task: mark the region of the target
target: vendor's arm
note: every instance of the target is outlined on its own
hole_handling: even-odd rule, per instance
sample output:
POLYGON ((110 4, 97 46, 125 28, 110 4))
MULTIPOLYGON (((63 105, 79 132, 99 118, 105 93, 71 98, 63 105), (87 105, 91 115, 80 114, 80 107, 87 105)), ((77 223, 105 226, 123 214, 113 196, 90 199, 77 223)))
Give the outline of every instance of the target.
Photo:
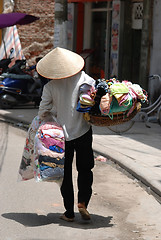
POLYGON ((39 118, 42 120, 43 120, 50 115, 53 103, 52 105, 52 97, 50 89, 51 88, 47 85, 49 84, 46 84, 43 89, 42 98, 42 99, 40 103, 38 114, 39 118))

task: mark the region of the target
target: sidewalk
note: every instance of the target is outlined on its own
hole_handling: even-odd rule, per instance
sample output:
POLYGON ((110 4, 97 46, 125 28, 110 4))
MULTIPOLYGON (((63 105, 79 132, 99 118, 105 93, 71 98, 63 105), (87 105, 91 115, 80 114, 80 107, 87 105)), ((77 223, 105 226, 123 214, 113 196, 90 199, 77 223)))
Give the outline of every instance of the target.
MULTIPOLYGON (((112 132, 107 128, 103 127, 99 127, 93 126, 93 140, 93 148, 95 152, 113 161, 125 169, 138 179, 148 186, 151 190, 161 197, 161 128, 158 124, 154 124, 150 123, 150 128, 147 128, 144 123, 136 122, 132 128, 127 132, 122 135, 118 135, 112 132)), ((0 110, 0 119, 13 123, 19 126, 23 125, 27 128, 31 121, 37 114, 38 109, 32 108, 30 107, 16 109, 0 110)))

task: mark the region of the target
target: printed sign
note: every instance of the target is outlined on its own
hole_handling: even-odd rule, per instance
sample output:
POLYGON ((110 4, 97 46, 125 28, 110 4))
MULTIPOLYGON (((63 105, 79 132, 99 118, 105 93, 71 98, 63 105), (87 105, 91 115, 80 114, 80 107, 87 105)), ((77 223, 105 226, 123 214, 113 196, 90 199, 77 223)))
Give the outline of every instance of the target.
POLYGON ((119 51, 119 43, 120 25, 120 0, 114 0, 113 3, 112 21, 112 25, 111 40, 111 73, 111 77, 118 76, 118 69, 119 51))

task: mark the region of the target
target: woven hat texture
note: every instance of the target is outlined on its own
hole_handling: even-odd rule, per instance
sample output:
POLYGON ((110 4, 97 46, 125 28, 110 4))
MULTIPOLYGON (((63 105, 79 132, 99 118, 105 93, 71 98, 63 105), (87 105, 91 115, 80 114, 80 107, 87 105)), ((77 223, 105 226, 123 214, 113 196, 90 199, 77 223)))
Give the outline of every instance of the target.
POLYGON ((39 74, 46 78, 51 79, 60 79, 70 77, 76 74, 80 71, 81 71, 84 66, 84 59, 79 55, 69 50, 63 48, 57 47, 44 56, 38 63, 36 67, 37 70, 39 74))

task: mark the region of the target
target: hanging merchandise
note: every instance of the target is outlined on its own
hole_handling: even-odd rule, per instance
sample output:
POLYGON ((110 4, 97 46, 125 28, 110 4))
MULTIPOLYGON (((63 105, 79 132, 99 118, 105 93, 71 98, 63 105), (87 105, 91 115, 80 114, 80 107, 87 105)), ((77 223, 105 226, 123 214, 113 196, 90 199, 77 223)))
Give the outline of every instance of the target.
POLYGON ((108 115, 110 112, 110 105, 111 107, 112 98, 107 92, 105 95, 101 97, 100 104, 100 110, 102 115, 108 115))
POLYGON ((9 27, 2 31, 5 33, 3 39, 3 41, 0 47, 0 59, 4 59, 8 57, 10 54, 11 49, 13 49, 12 58, 13 58, 11 63, 10 66, 10 67, 15 64, 15 61, 19 59, 25 59, 25 58, 22 51, 21 44, 19 36, 16 25, 9 27))
POLYGON ((76 110, 79 112, 89 112, 94 105, 95 103, 94 99, 95 97, 96 91, 94 87, 87 84, 83 84, 80 86, 79 93, 80 91, 79 99, 76 110))
MULTIPOLYGON (((95 125, 102 126, 107 126, 120 124, 124 122, 128 121, 134 117, 141 108, 141 103, 147 102, 147 95, 143 89, 137 84, 133 84, 129 81, 119 81, 114 78, 109 80, 102 79, 98 79, 96 82, 95 90, 92 90, 92 93, 95 92, 92 99, 95 103, 92 103, 90 107, 86 104, 86 109, 84 105, 84 118, 89 122, 95 125)), ((83 93, 81 92, 77 108, 80 104, 83 93)), ((90 98, 91 91, 88 92, 90 98)))

